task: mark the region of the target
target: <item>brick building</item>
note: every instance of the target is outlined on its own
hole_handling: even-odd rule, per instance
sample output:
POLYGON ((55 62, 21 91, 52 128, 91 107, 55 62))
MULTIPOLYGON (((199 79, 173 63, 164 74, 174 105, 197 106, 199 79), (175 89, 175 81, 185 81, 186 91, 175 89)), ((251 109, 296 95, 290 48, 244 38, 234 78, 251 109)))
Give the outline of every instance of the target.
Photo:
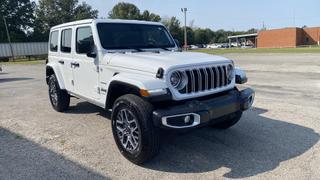
POLYGON ((261 48, 274 48, 289 47, 293 47, 305 45, 319 45, 320 39, 320 27, 316 27, 312 28, 291 28, 277 29, 261 31, 258 34, 256 47, 261 48))

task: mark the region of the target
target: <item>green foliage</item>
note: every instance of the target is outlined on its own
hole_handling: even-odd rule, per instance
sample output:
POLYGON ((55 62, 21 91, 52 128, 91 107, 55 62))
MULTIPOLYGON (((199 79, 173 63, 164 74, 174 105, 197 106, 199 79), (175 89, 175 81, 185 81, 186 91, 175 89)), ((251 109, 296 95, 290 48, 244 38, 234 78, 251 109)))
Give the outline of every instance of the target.
MULTIPOLYGON (((49 32, 51 27, 60 24, 72 21, 91 18, 97 18, 98 14, 97 10, 92 9, 92 7, 84 2, 79 4, 78 0, 39 0, 37 5, 31 0, 0 0, 0 42, 7 42, 7 38, 3 21, 3 17, 5 17, 9 28, 11 40, 14 42, 33 41, 48 41, 49 32)), ((109 13, 109 18, 116 19, 129 19, 162 22, 168 29, 171 33, 173 37, 179 41, 182 46, 184 42, 184 28, 176 17, 164 18, 147 10, 141 12, 139 8, 133 4, 121 2, 114 6, 112 10, 109 13)), ((255 29, 251 29, 245 32, 241 31, 236 32, 221 30, 213 31, 209 29, 194 28, 191 24, 191 27, 187 27, 188 44, 197 44, 220 43, 228 42, 227 36, 248 33, 254 33, 258 31, 255 29)))
POLYGON ((184 40, 184 34, 183 30, 180 26, 180 22, 176 17, 172 17, 169 19, 163 19, 162 22, 168 29, 173 37, 179 41, 180 43, 180 45, 182 45, 184 40))
POLYGON ((7 42, 7 37, 3 18, 5 18, 7 22, 8 28, 10 33, 11 41, 16 42, 27 41, 28 39, 28 35, 32 26, 34 20, 34 16, 33 14, 35 7, 35 3, 30 1, 31 0, 1 0, 0 3, 0 42, 7 42))
MULTIPOLYGON (((109 18, 116 19, 142 20, 159 22, 160 21, 166 26, 174 38, 180 42, 180 46, 184 44, 184 27, 182 27, 180 21, 176 17, 166 18, 161 19, 161 17, 146 10, 141 14, 139 8, 133 4, 121 2, 114 6, 112 10, 109 13, 109 18)), ((236 32, 222 30, 214 31, 208 28, 204 29, 198 28, 194 29, 191 25, 191 27, 187 27, 187 34, 188 44, 198 44, 219 43, 223 43, 228 42, 228 36, 249 33, 253 33, 258 31, 255 29, 250 29, 249 31, 245 32, 240 31, 236 32)))
POLYGON ((135 20, 139 20, 140 18, 140 11, 134 4, 121 2, 114 6, 112 10, 109 13, 109 18, 114 19, 124 19, 135 20))
POLYGON ((161 21, 161 17, 160 16, 153 13, 151 13, 147 10, 146 10, 141 14, 140 18, 141 20, 150 21, 158 22, 161 21))
POLYGON ((207 28, 208 29, 202 29, 198 28, 194 30, 194 43, 197 44, 206 44, 213 43, 215 38, 215 32, 214 32, 211 30, 207 28))
POLYGON ((91 18, 97 18, 98 14, 98 10, 93 10, 92 7, 85 3, 78 4, 78 0, 39 0, 39 4, 37 8, 35 13, 36 17, 34 25, 34 34, 33 39, 40 41, 47 41, 49 32, 51 27, 60 24, 72 21, 91 18))
POLYGON ((145 10, 141 15, 139 8, 136 6, 134 4, 121 2, 114 6, 112 10, 109 13, 109 18, 114 19, 121 19, 138 20, 153 21, 157 22, 161 21, 161 17, 160 16, 153 13, 151 13, 147 10, 145 10))

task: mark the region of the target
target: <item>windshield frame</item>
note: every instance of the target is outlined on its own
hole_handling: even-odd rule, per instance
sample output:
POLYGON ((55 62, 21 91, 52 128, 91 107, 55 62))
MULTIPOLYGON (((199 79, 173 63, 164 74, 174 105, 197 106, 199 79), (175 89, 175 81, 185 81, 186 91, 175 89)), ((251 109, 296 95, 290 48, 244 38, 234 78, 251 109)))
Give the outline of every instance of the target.
POLYGON ((96 23, 97 34, 98 36, 101 48, 102 48, 109 51, 115 51, 132 50, 143 49, 143 51, 146 50, 162 49, 162 50, 166 49, 170 50, 174 50, 178 48, 178 47, 174 39, 171 34, 165 26, 159 23, 159 24, 137 23, 119 22, 100 22, 96 23), (126 46, 121 47, 109 48, 104 47, 104 45, 101 40, 101 37, 99 31, 99 25, 101 24, 124 24, 131 25, 154 26, 163 28, 164 32, 165 31, 167 38, 168 36, 168 41, 172 42, 172 46, 154 46, 156 47, 150 46, 134 46, 130 47, 126 46))

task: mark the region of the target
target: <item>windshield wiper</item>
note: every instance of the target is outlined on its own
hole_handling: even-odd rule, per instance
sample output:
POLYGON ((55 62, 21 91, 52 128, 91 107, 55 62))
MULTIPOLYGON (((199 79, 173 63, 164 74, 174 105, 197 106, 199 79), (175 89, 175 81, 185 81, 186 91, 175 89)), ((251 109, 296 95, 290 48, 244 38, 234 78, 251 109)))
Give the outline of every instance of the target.
POLYGON ((161 49, 167 51, 172 51, 170 49, 165 47, 161 47, 153 46, 149 45, 148 48, 156 48, 161 49))
POLYGON ((127 46, 129 47, 121 47, 121 49, 132 49, 138 52, 143 52, 146 50, 139 49, 141 48, 133 47, 127 46))

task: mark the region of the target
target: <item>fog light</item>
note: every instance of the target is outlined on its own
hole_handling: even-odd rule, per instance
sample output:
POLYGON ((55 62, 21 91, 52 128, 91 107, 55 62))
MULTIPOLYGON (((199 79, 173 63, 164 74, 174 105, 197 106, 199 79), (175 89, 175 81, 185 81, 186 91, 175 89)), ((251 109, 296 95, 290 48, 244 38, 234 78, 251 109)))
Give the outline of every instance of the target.
POLYGON ((186 116, 184 119, 185 124, 189 124, 191 119, 190 116, 186 116))

